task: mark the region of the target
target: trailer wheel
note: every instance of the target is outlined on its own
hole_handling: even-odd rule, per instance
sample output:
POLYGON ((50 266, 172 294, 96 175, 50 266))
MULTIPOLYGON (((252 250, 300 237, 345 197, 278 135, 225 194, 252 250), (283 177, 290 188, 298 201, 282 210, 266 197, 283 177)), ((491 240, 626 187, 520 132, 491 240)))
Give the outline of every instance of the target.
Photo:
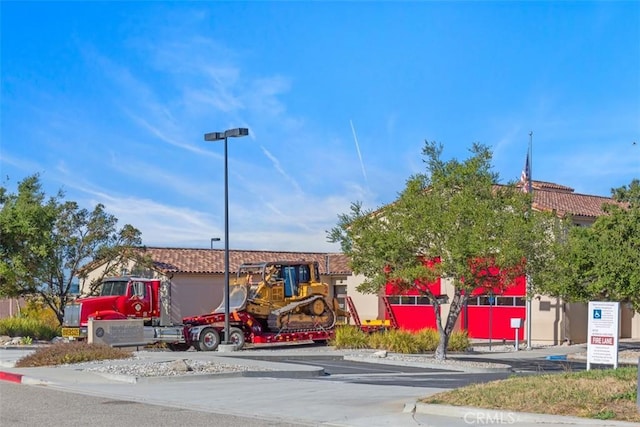
POLYGON ((220 336, 217 330, 210 328, 206 328, 201 331, 198 341, 199 346, 198 346, 201 351, 215 351, 220 343, 220 336))
POLYGON ((245 339, 244 332, 240 328, 232 327, 229 330, 229 339, 226 341, 235 345, 235 350, 241 350, 245 343, 245 339))

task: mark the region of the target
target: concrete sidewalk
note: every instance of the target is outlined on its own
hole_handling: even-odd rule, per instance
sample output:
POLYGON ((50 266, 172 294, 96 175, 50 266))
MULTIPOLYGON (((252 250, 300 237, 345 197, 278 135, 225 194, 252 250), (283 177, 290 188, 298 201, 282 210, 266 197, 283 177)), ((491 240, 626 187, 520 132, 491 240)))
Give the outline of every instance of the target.
MULTIPOLYGON (((319 380, 315 377, 323 374, 322 368, 279 362, 273 359, 295 356, 348 356, 349 352, 323 347, 287 348, 242 351, 234 353, 180 352, 140 352, 142 360, 155 361, 197 359, 244 366, 248 371, 229 374, 202 374, 146 379, 121 378, 82 370, 77 366, 30 368, 14 368, 11 364, 32 350, 0 349, 0 379, 25 384, 43 386, 63 391, 179 408, 243 416, 249 415, 276 422, 285 422, 321 426, 406 426, 461 427, 470 425, 505 424, 521 427, 560 426, 636 426, 632 423, 489 410, 417 403, 418 399, 446 390, 438 388, 370 385, 319 380), (254 356, 265 356, 257 361, 254 356)), ((578 346, 543 348, 517 352, 464 354, 464 358, 473 357, 480 361, 484 359, 535 359, 579 353, 585 348, 578 346)), ((372 357, 358 360, 375 363, 394 363, 388 359, 372 357)), ((447 364, 437 364, 437 368, 448 369, 447 364)), ((419 366, 419 362, 412 361, 412 365, 419 366)))

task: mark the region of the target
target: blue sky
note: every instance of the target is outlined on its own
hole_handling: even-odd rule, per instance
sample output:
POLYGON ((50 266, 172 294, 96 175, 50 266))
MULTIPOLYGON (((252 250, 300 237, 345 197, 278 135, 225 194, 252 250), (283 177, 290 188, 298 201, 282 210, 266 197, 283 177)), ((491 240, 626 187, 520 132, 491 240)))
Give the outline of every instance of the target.
POLYGON ((465 159, 473 141, 488 145, 494 152, 494 167, 503 182, 517 180, 524 165, 529 135, 533 130, 533 178, 571 186, 581 193, 604 195, 640 176, 640 2, 5 2, 1 3, 1 112, 0 169, 3 185, 14 191, 19 180, 38 172, 49 195, 63 188, 67 198, 89 209, 101 202, 123 225, 129 223, 141 230, 145 245, 208 248, 212 237, 224 237, 224 144, 203 141, 204 133, 248 126, 250 136, 228 140, 230 248, 338 252, 339 246, 326 242, 326 233, 356 200, 373 209, 393 201, 411 174, 425 171, 420 152, 425 140, 442 142, 445 158, 465 159))

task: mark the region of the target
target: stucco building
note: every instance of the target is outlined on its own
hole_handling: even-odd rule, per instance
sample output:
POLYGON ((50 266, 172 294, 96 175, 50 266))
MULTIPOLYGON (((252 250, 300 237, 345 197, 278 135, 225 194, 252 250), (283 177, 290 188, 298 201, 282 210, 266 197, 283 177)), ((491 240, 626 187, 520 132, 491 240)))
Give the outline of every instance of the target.
MULTIPOLYGON (((464 307, 458 319, 457 329, 468 330, 470 337, 485 339, 514 340, 517 331, 519 340, 525 339, 526 307, 526 284, 523 276, 499 295, 475 294, 469 299, 468 305, 464 307), (511 319, 521 319, 522 327, 517 330, 512 327, 511 319)), ((532 299, 531 326, 531 342, 540 344, 585 343, 587 338, 587 305, 582 303, 570 303, 558 298, 535 294, 532 299)), ((598 216, 603 215, 602 205, 606 203, 615 203, 612 198, 577 193, 570 187, 543 181, 532 181, 533 197, 532 206, 534 210, 554 212, 558 217, 569 217, 575 226, 590 226, 598 216)), ((417 330, 426 327, 435 327, 435 317, 432 305, 424 298, 420 298, 416 292, 399 295, 395 294, 393 287, 387 287, 383 298, 387 298, 395 315, 398 324, 409 329, 417 330)), ((634 312, 627 304, 622 304, 620 316, 620 338, 640 338, 640 314, 634 312)), ((454 288, 450 280, 443 278, 432 285, 434 294, 448 295, 451 300, 454 294, 454 288)), ((449 305, 443 303, 441 314, 444 318, 448 315, 449 305)), ((386 310, 379 308, 377 316, 386 316, 386 310)), ((354 289, 349 288, 348 293, 352 294, 354 289)))

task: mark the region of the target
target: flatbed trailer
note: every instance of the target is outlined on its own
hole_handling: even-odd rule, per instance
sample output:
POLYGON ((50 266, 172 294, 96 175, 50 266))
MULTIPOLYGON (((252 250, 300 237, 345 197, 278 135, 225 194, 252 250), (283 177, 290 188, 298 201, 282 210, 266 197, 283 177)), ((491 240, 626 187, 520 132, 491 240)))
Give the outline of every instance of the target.
MULTIPOLYGON (((311 329, 291 330, 285 329, 275 332, 265 330, 264 325, 246 311, 230 312, 229 327, 229 338, 227 343, 236 345, 236 350, 242 349, 245 343, 256 344, 266 344, 311 341, 318 342, 327 341, 333 338, 336 330, 319 327, 311 329)), ((157 342, 166 342, 172 350, 185 350, 192 346, 197 350, 204 351, 214 351, 223 340, 225 331, 225 313, 212 313, 183 319, 184 325, 173 327, 156 327, 153 340, 157 342)))

